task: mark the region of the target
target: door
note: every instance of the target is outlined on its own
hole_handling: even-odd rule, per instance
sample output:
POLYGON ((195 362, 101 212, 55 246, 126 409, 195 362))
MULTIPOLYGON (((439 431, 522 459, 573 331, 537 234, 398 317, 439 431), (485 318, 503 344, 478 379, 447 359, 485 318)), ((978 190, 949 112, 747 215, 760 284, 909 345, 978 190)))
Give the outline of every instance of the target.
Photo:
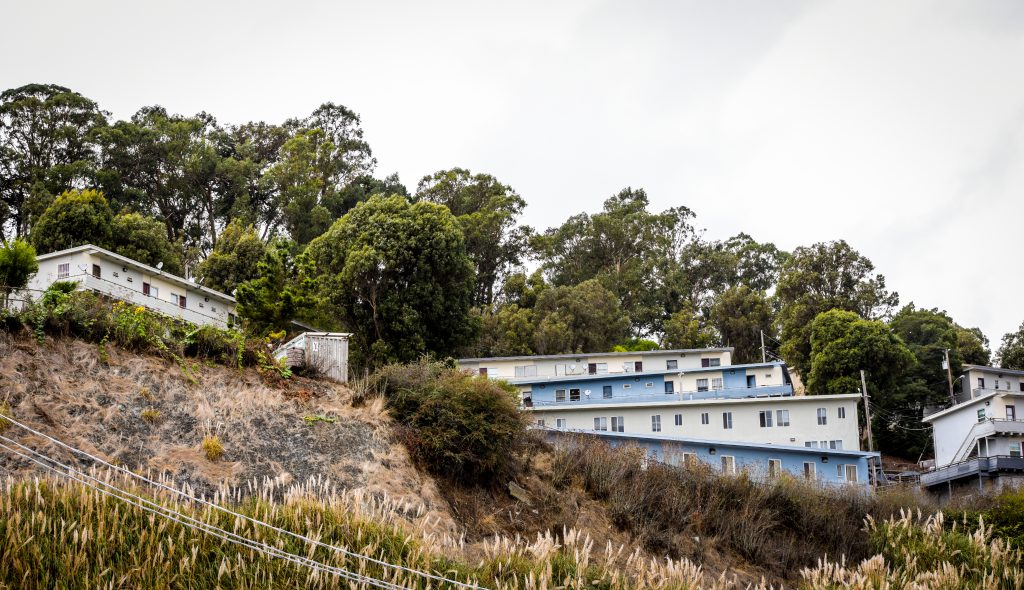
POLYGON ((1016 421, 1015 414, 1015 406, 1009 405, 1006 408, 1006 420, 1011 421, 1016 421))
POLYGON ((588 374, 592 375, 597 374, 597 363, 589 363, 588 366, 588 374))
POLYGON ((846 481, 852 483, 856 483, 858 480, 857 466, 852 464, 847 464, 845 467, 846 477, 846 481))
POLYGON ((756 386, 756 376, 754 375, 747 375, 746 377, 747 387, 750 388, 755 388, 756 386))

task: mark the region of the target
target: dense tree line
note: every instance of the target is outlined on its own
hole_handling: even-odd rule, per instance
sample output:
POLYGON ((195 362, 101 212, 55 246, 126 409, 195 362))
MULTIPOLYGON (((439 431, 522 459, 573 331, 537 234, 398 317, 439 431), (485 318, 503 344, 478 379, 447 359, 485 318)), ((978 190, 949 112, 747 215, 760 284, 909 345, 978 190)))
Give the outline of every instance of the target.
MULTIPOLYGON (((538 231, 519 223, 527 201, 511 187, 491 175, 455 167, 425 176, 410 192, 395 175, 380 177, 358 115, 344 106, 326 102, 307 116, 274 123, 221 124, 211 114, 178 115, 158 106, 141 107, 129 120, 114 120, 94 101, 60 85, 32 84, 0 93, 0 273, 4 293, 31 274, 29 256, 90 242, 235 295, 247 329, 260 335, 289 330, 293 321, 354 332, 353 360, 357 366, 457 355, 484 356, 719 346, 735 347, 734 362, 753 363, 764 357, 785 359, 812 394, 857 392, 863 368, 880 414, 875 426, 882 447, 908 456, 923 450, 928 437, 919 420, 925 407, 948 400, 948 380, 940 362, 948 349, 954 374, 966 363, 989 364, 989 343, 979 329, 962 327, 941 310, 903 306, 868 259, 842 240, 814 244, 786 252, 743 233, 725 240, 708 240, 696 226, 696 215, 684 205, 653 212, 645 190, 629 187, 607 197, 599 211, 578 213, 556 226, 538 231)), ((1005 336, 995 358, 1005 367, 1024 368, 1024 327, 1005 336)))

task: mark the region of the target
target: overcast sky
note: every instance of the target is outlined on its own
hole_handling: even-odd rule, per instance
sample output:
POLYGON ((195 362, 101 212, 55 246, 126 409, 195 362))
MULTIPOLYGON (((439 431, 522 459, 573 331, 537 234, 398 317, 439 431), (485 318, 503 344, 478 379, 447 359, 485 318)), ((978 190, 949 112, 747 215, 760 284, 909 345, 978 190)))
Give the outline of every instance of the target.
POLYGON ((357 6, 335 1, 243 1, 107 2, 34 0, 3 5, 4 34, 0 36, 0 89, 32 82, 58 83, 78 90, 121 119, 144 105, 160 104, 177 113, 211 112, 223 124, 304 116, 325 100, 345 104, 359 113, 382 175, 396 171, 412 190, 422 175, 454 165, 492 174, 516 189, 529 203, 524 222, 543 230, 580 211, 598 211, 604 199, 627 185, 646 189, 656 209, 686 204, 712 239, 744 232, 787 249, 842 237, 871 259, 904 301, 947 310, 962 324, 981 327, 994 344, 1024 320, 1024 1, 856 1, 550 2, 373 2, 357 6))

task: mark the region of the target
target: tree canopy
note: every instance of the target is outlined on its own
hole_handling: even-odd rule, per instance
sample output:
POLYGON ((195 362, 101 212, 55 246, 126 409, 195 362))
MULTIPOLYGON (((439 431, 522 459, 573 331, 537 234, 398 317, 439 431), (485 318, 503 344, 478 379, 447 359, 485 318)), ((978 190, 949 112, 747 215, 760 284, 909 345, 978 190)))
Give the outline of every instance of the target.
POLYGON ((41 254, 62 250, 86 244, 91 244, 106 248, 111 243, 113 214, 103 194, 95 190, 89 189, 81 191, 72 190, 62 193, 44 212, 33 227, 31 238, 33 247, 41 254))

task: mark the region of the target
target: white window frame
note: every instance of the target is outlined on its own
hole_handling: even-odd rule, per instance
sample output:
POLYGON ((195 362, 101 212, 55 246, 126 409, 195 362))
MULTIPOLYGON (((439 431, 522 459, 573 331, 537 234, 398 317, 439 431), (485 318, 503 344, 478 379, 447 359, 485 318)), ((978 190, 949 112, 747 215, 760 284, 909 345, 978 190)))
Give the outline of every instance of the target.
POLYGON ((845 464, 845 471, 844 478, 846 482, 851 483, 857 483, 859 480, 858 466, 855 464, 845 464), (851 471, 852 473, 852 479, 851 476, 851 471))
POLYGON ((803 461, 803 474, 804 478, 812 481, 817 479, 816 463, 811 461, 803 461))
POLYGON ((721 458, 722 473, 729 475, 736 475, 736 467, 735 456, 726 455, 722 455, 721 458))
POLYGON ((1008 453, 1010 457, 1022 457, 1022 446, 1020 442, 1009 442, 1008 445, 1008 453))
POLYGON ((541 418, 542 419, 537 419, 537 426, 542 427, 546 426, 545 425, 545 420, 541 418))
POLYGON ((564 418, 556 418, 556 428, 560 428, 562 429, 567 428, 567 420, 564 418))
POLYGON ((790 427, 790 417, 788 409, 781 409, 776 411, 776 427, 790 427))
POLYGON ((724 381, 722 377, 716 377, 711 379, 711 391, 719 391, 724 389, 724 381))
POLYGON ((661 414, 657 415, 651 415, 651 424, 652 432, 661 432, 662 428, 661 427, 661 414))
POLYGON ((70 275, 70 263, 62 263, 57 265, 57 279, 59 280, 68 278, 70 275))
POLYGON ((609 385, 603 385, 602 388, 602 399, 609 399, 613 398, 613 386, 609 385))
POLYGON ((645 388, 653 388, 653 382, 645 382, 645 388))
POLYGON ((677 370, 678 368, 678 360, 676 359, 669 359, 667 360, 666 361, 666 370, 677 370))
POLYGON ((608 421, 607 417, 594 417, 594 431, 608 431, 608 421))
POLYGON ((731 410, 730 412, 722 412, 723 420, 723 429, 733 429, 733 418, 731 410))
POLYGON ((582 397, 582 388, 569 388, 569 402, 576 401, 581 401, 582 397), (573 397, 575 394, 575 398, 573 397))
POLYGON ((624 432, 624 416, 611 416, 611 432, 624 432))
POLYGON ((701 415, 701 424, 704 425, 709 425, 710 421, 709 414, 709 412, 703 412, 701 415))
POLYGON ((555 402, 557 403, 566 402, 566 397, 567 389, 555 389, 555 402))
POLYGON ((759 412, 759 423, 761 428, 771 428, 773 425, 772 414, 774 413, 770 410, 763 410, 759 412))
POLYGON ((822 408, 816 408, 817 422, 818 425, 827 425, 827 408, 822 407, 822 408))
POLYGON ((846 417, 846 408, 843 406, 841 406, 837 408, 837 418, 840 419, 845 419, 846 417))
POLYGON ((675 426, 682 426, 683 424, 683 415, 680 413, 676 413, 674 419, 675 426))
POLYGON ((780 476, 782 471, 782 464, 781 459, 768 458, 768 477, 772 478, 776 478, 780 476))
POLYGON ((706 378, 698 378, 696 381, 697 392, 704 392, 709 390, 709 380, 706 378))

